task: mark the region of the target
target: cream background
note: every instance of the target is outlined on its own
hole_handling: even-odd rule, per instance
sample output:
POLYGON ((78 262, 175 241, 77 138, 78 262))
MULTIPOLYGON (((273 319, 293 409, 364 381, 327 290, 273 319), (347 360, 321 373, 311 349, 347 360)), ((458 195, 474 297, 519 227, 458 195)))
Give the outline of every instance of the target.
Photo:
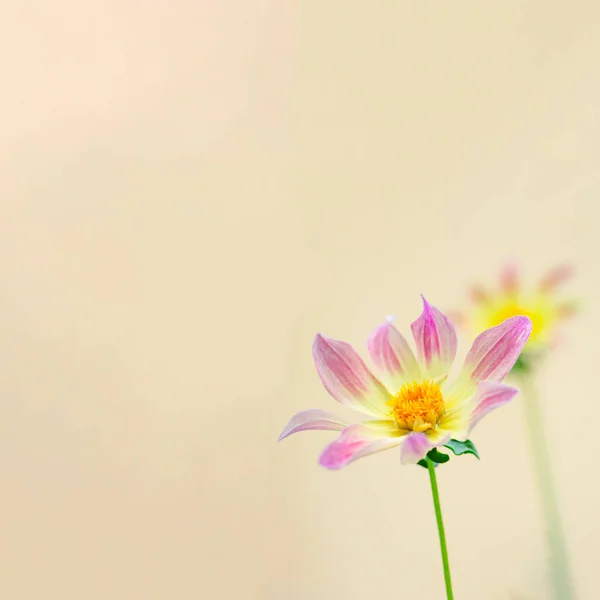
MULTIPOLYGON (((290 414, 307 407, 337 408, 318 382, 309 352, 317 330, 364 347, 366 335, 387 314, 395 312, 404 331, 419 312, 419 292, 444 309, 461 307, 467 285, 478 277, 490 282, 506 257, 518 258, 533 278, 558 261, 571 260, 579 270, 571 294, 582 299, 585 312, 565 330, 565 344, 550 359, 542 388, 580 598, 594 600, 600 588, 596 408, 600 285, 598 224, 600 133, 600 5, 592 0, 567 3, 526 0, 499 2, 212 1, 5 2, 0 27, 2 94, 0 241, 0 597, 8 599, 355 600, 362 598, 443 598, 443 583, 427 478, 418 468, 401 468, 393 451, 367 459, 338 474, 318 468, 315 458, 332 434, 316 432, 273 443, 290 414)), ((439 475, 458 599, 549 599, 519 401, 487 420, 473 436, 485 460, 455 460, 439 475)))

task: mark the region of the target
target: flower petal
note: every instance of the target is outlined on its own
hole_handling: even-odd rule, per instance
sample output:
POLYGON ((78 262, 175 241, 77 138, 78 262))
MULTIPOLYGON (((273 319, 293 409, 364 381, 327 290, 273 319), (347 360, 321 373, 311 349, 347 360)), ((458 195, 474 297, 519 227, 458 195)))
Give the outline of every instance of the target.
POLYGON ((389 384, 389 388, 393 391, 399 390, 405 382, 420 379, 420 369, 415 357, 406 340, 390 322, 385 322, 374 330, 368 338, 367 344, 370 355, 378 370, 382 372, 385 382, 389 384))
POLYGON ((501 269, 500 276, 500 286, 503 292, 509 295, 515 294, 519 287, 519 274, 517 265, 511 262, 507 264, 501 269))
POLYGON ((454 327, 448 318, 436 308, 432 306, 423 298, 424 307, 421 316, 410 326, 417 346, 417 353, 419 360, 426 368, 425 377, 436 378, 446 375, 451 367, 456 353, 457 341, 454 327))
POLYGON ((411 464, 416 464, 419 460, 423 459, 428 452, 438 444, 436 444, 431 442, 427 435, 423 433, 412 432, 407 436, 402 445, 400 453, 401 459, 401 463, 406 465, 411 464))
POLYGON ((527 341, 531 332, 532 325, 530 318, 523 316, 517 316, 507 319, 499 325, 483 332, 474 340, 473 344, 466 357, 461 373, 445 394, 447 408, 452 408, 475 393, 477 383, 482 380, 493 381, 501 381, 511 370, 527 341))
POLYGON ((469 294, 472 300, 477 304, 486 304, 490 302, 490 297, 488 293, 481 285, 477 284, 470 287, 469 294))
POLYGON ((540 290, 544 292, 550 292, 554 291, 558 288, 573 275, 573 268, 568 265, 559 265, 548 272, 541 280, 539 286, 540 290))
POLYGON ((500 381, 509 373, 521 352, 530 335, 532 327, 531 319, 524 316, 517 316, 507 319, 499 325, 485 331, 476 338, 466 357, 464 369, 470 372, 472 378, 477 381, 483 380, 500 381))
POLYGON ((556 306, 556 313, 557 319, 561 320, 572 317, 577 314, 579 308, 576 302, 572 301, 566 301, 561 303, 556 306))
POLYGON ((474 399, 472 398, 467 401, 459 403, 445 411, 440 418, 438 422, 438 429, 443 432, 450 438, 462 441, 466 440, 468 436, 472 413, 474 406, 474 399))
POLYGON ((298 413, 292 417, 283 430, 278 439, 280 441, 293 434, 301 431, 312 430, 329 430, 342 431, 348 424, 333 413, 317 409, 309 409, 298 413))
POLYGON ((392 421, 380 421, 373 424, 364 423, 347 427, 337 439, 326 447, 320 456, 319 463, 326 468, 333 470, 340 469, 360 458, 400 445, 407 432, 398 429, 392 421))
POLYGON ((502 383, 486 381, 483 381, 478 384, 477 392, 474 401, 474 407, 471 413, 469 428, 469 433, 482 418, 495 409, 510 401, 520 390, 502 383))
POLYGON ((435 427, 424 432, 433 446, 441 446, 448 442, 452 438, 451 432, 445 430, 439 425, 435 427))
POLYGON ((385 417, 389 414, 389 408, 386 403, 390 397, 389 392, 371 373, 355 350, 347 343, 328 338, 318 333, 313 344, 313 356, 318 373, 325 387, 334 399, 343 404, 371 415, 385 417))

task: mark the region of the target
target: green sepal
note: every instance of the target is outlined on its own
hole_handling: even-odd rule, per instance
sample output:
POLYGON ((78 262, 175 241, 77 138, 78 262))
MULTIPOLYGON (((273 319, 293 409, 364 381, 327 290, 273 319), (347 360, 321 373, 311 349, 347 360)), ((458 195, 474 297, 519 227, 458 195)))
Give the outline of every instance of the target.
POLYGON ((438 448, 434 448, 428 452, 427 457, 431 459, 434 463, 441 464, 448 462, 450 459, 449 455, 439 452, 438 448))
MULTIPOLYGON (((447 462, 450 460, 450 456, 446 454, 439 452, 437 448, 434 448, 427 453, 427 457, 433 462, 435 468, 438 464, 442 464, 447 462)), ((425 468, 428 468, 427 463, 425 459, 421 459, 417 464, 425 468)))
POLYGON ((450 449, 454 454, 458 456, 464 454, 470 454, 474 455, 478 459, 480 459, 478 452, 475 446, 472 441, 468 440, 464 441, 459 441, 452 439, 444 446, 450 449))

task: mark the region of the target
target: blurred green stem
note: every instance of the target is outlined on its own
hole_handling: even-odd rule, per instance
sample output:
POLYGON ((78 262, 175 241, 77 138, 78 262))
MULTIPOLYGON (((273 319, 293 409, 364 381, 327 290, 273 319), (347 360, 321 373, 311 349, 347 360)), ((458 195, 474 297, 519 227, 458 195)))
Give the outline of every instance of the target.
POLYGON ((538 489, 539 500, 541 507, 544 529, 548 548, 552 581, 556 600, 574 600, 575 598, 569 564, 566 542, 552 469, 550 452, 545 434, 536 386, 532 374, 522 374, 518 376, 521 391, 524 397, 522 401, 531 449, 538 489))
POLYGON ((447 600, 453 600, 453 595, 448 555, 446 540, 442 516, 434 462, 427 456, 426 461, 430 479, 434 504, 442 557, 447 600))

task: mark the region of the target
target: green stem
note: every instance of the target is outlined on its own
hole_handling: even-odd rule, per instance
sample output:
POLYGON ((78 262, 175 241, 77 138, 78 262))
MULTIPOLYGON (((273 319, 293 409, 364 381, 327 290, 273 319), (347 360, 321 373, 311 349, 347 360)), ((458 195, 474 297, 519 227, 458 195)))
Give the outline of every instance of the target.
POLYGON ((430 479, 439 537, 442 557, 446 590, 447 600, 453 600, 453 595, 450 570, 447 547, 439 495, 434 462, 427 456, 426 461, 430 479))
POLYGON ((544 430, 538 395, 531 375, 520 375, 520 387, 524 397, 523 404, 536 477, 549 554, 551 575, 553 582, 555 600, 573 600, 575 597, 569 565, 566 542, 555 483, 552 470, 551 457, 544 430))

